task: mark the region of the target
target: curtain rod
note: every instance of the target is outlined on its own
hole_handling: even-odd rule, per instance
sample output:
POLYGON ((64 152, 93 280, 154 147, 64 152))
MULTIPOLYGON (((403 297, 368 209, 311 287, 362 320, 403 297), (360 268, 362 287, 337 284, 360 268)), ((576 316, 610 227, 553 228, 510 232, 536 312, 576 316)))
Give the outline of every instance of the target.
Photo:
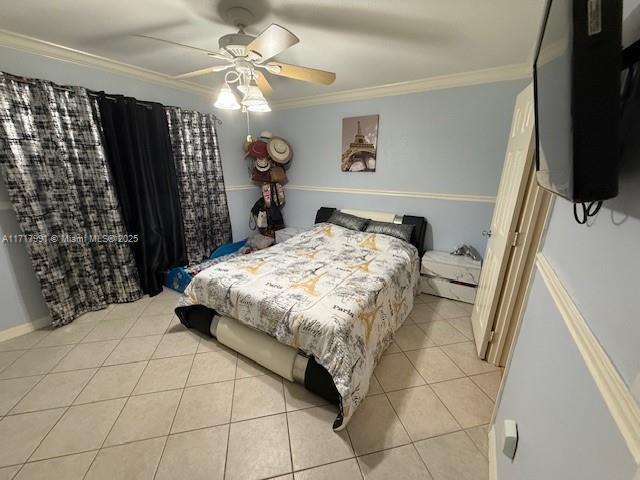
MULTIPOLYGON (((141 101, 136 99, 137 104, 148 108, 152 108, 150 103, 160 103, 158 102, 149 102, 141 101)), ((222 120, 218 118, 215 114, 210 113, 206 115, 211 115, 214 119, 217 125, 222 125, 222 120)), ((87 90, 89 94, 94 97, 98 96, 101 92, 91 90, 87 90)), ((108 94, 104 94, 105 98, 113 101, 117 100, 117 98, 108 94)), ((178 108, 183 110, 183 107, 179 107, 170 105, 159 104, 164 107, 169 108, 178 108)))
MULTIPOLYGON (((33 85, 37 85, 38 83, 37 81, 24 77, 20 77, 8 74, 10 81, 15 81, 21 83, 33 85)), ((47 83, 53 88, 57 90, 66 91, 70 92, 75 91, 72 87, 58 85, 52 82, 48 82, 44 81, 47 83)))
MULTIPOLYGON (((118 98, 107 94, 101 94, 101 92, 91 90, 87 90, 88 95, 94 98, 96 98, 101 95, 105 98, 109 100, 114 101, 118 100, 118 98)), ((142 106, 148 109, 153 109, 152 105, 148 102, 140 101, 136 99, 136 104, 140 106, 142 106)))
MULTIPOLYGON (((32 85, 37 85, 38 81, 30 78, 13 75, 9 73, 5 73, 9 80, 32 85)), ((74 87, 58 85, 52 82, 44 80, 47 83, 54 89, 62 91, 75 92, 74 87)), ((149 109, 153 108, 149 102, 140 101, 136 99, 137 104, 149 109)), ((96 97, 100 92, 88 89, 86 89, 89 96, 96 97)), ((218 118, 215 114, 209 113, 213 117, 216 124, 221 125, 223 124, 222 120, 218 118)), ((112 100, 116 100, 116 98, 105 93, 105 98, 112 100)), ((166 106, 161 104, 163 107, 176 108, 182 109, 182 107, 170 106, 172 105, 166 106)))

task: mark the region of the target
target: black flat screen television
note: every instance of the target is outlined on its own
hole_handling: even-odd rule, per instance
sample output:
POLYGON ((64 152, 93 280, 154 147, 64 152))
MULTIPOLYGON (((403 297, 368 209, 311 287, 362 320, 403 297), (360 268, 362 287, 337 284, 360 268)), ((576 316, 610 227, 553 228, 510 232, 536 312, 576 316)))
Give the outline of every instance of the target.
POLYGON ((620 153, 620 74, 622 62, 621 45, 622 23, 622 0, 548 0, 545 17, 538 43, 534 68, 535 103, 536 107, 537 180, 540 186, 574 202, 590 202, 615 197, 618 191, 618 168, 620 153))

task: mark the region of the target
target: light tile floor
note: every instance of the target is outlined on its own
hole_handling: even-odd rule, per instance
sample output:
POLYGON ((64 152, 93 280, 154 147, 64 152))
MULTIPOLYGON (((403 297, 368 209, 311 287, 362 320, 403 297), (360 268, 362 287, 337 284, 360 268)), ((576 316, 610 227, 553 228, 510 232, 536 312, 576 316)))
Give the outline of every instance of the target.
POLYGON ((370 391, 345 431, 336 433, 330 428, 337 410, 299 385, 290 383, 212 340, 185 329, 172 313, 178 295, 167 290, 159 296, 86 314, 70 325, 55 330, 43 329, 0 343, 0 479, 181 479, 342 479, 400 479, 479 480, 488 479, 487 430, 502 371, 476 358, 472 337, 469 305, 424 295, 417 298, 415 308, 380 361, 371 382, 370 391))

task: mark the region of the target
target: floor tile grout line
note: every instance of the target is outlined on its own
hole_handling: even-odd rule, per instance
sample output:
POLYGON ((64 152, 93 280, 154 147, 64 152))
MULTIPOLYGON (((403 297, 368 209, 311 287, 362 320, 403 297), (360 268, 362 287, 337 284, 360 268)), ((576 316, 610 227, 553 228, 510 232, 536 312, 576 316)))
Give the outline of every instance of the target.
POLYGON ((447 320, 448 323, 454 328, 467 338, 469 341, 473 341, 474 340, 473 338, 469 338, 468 333, 459 328, 454 324, 449 321, 452 320, 456 320, 460 318, 468 318, 470 324, 470 321, 471 323, 470 317, 458 317, 456 318, 447 320))
MULTIPOLYGON (((48 431, 42 438, 38 444, 32 451, 28 457, 25 463, 29 461, 44 441, 50 434, 58 423, 62 420, 73 405, 73 402, 71 404, 65 407, 59 407, 64 409, 64 411, 53 425, 48 431)), ((99 369, 98 367, 90 379, 76 396, 74 400, 79 396, 86 386, 93 378, 99 369)), ((66 356, 65 354, 54 366, 53 365, 50 371, 54 369, 66 356)), ((72 347, 67 354, 73 349, 72 347)))
POLYGON ((186 387, 187 382, 191 372, 195 359, 196 354, 194 353, 192 357, 190 365, 189 370, 185 378, 184 383, 181 389, 181 392, 179 400, 176 406, 170 426, 157 464, 154 471, 153 479, 155 480, 166 449, 166 446, 169 440, 169 436, 172 434, 173 426, 183 398, 186 387))
POLYGON ((8 465, 4 465, 0 468, 15 466, 19 465, 36 463, 53 459, 67 457, 89 452, 98 452, 104 449, 110 449, 144 441, 167 437, 174 435, 196 432, 213 428, 229 426, 229 423, 222 423, 222 424, 199 427, 177 432, 170 434, 156 435, 135 440, 131 440, 104 447, 96 448, 63 454, 25 462, 8 465))
MULTIPOLYGON (((27 458, 26 463, 30 460, 38 449, 42 444, 47 437, 48 437, 55 427, 65 416, 74 403, 72 402, 71 404, 65 407, 58 407, 60 408, 64 408, 64 410, 60 416, 38 443, 38 444, 32 451, 27 458)), ((77 397, 83 391, 86 386, 93 378, 99 369, 96 370, 89 381, 74 398, 74 402, 77 397)), ((65 355, 48 371, 50 372, 67 356, 65 355)), ((43 376, 42 380, 50 373, 48 373, 43 376)), ((67 354, 73 349, 72 347, 67 354)))
MULTIPOLYGON (((181 390, 183 387, 174 387, 172 388, 162 389, 149 392, 126 395, 80 403, 76 403, 66 406, 56 407, 52 407, 6 416, 15 416, 30 413, 34 413, 43 411, 47 411, 84 405, 89 405, 114 400, 127 399, 131 397, 135 397, 144 396, 156 393, 161 393, 181 390)), ((249 418, 237 420, 233 420, 212 426, 217 426, 241 423, 256 419, 269 417, 285 413, 283 410, 282 412, 270 413, 249 418)), ((234 379, 225 380, 189 386, 185 386, 184 389, 233 382, 234 379)), ((323 404, 304 407, 288 411, 290 413, 307 410, 319 407, 325 407, 331 404, 323 404)), ((181 433, 199 429, 201 427, 193 429, 189 429, 175 433, 181 433)), ((243 380, 250 378, 257 378, 258 376, 236 379, 243 380)), ((383 394, 382 392, 371 396, 375 396, 383 394)))
MULTIPOLYGON (((456 345, 458 344, 469 343, 473 341, 465 338, 466 339, 462 341, 452 342, 448 343, 436 344, 429 346, 422 347, 416 348, 403 349, 398 345, 399 349, 400 347, 401 352, 406 352, 422 350, 429 349, 429 348, 444 347, 451 345, 456 345)), ((392 355, 395 353, 401 353, 399 352, 392 352, 394 353, 390 353, 387 355, 392 355)), ((429 334, 424 334, 427 335, 429 334)))
MULTIPOLYGON (((403 352, 413 367, 428 385, 430 385, 464 377, 466 375, 456 364, 452 362, 456 367, 462 374, 462 376, 454 377, 444 380, 440 380, 435 382, 431 382, 420 372, 418 368, 408 355, 406 355, 406 352, 403 352)), ((444 353, 440 347, 431 347, 428 349, 438 349, 444 356, 444 353)), ((449 359, 449 357, 445 356, 449 359)))
POLYGON ((416 442, 412 442, 412 446, 415 452, 422 463, 425 467, 427 471, 427 472, 432 480, 435 480, 436 477, 432 474, 427 463, 420 453, 415 443, 416 442))
MULTIPOLYGON (((46 335, 41 339, 37 341, 36 342, 35 344, 31 345, 32 346, 27 349, 33 349, 37 347, 37 345, 44 341, 54 330, 52 329, 48 331, 47 335, 46 335)), ((33 331, 35 331, 44 330, 51 327, 51 324, 48 325, 39 329, 33 331)))
MULTIPOLYGON (((74 398, 68 408, 70 408, 75 405, 75 402, 80 396, 95 377, 105 363, 107 359, 120 344, 124 338, 123 336, 109 353, 98 367, 95 366, 96 370, 89 380, 85 384, 80 391, 74 398)), ((73 347, 68 353, 56 366, 73 351, 73 347)), ((70 370, 70 372, 81 370, 82 369, 76 370, 70 370)), ((80 343, 76 344, 80 346, 80 343)))
MULTIPOLYGON (((334 460, 324 463, 312 466, 299 469, 294 469, 288 473, 293 475, 297 473, 304 472, 331 465, 337 464, 342 462, 346 462, 352 460, 357 462, 359 471, 363 478, 363 474, 357 461, 358 456, 356 456, 354 452, 354 456, 338 460, 334 460)), ((277 478, 281 475, 275 475, 267 478, 277 478)), ((341 480, 340 478, 335 480, 341 480)), ((286 475, 288 474, 281 474, 286 475)))
MULTIPOLYGON (((2 372, 6 371, 8 369, 22 357, 32 350, 30 349, 25 349, 27 350, 22 350, 22 352, 19 356, 14 359, 7 365, 1 369, 0 370, 0 375, 2 375, 2 372)), ((7 380, 13 378, 22 378, 20 377, 9 377, 7 378, 0 378, 0 380, 7 380)), ((44 347, 47 348, 56 348, 54 347, 44 347)), ((19 350, 11 350, 14 351, 21 351, 19 350)), ((30 376, 34 376, 36 375, 32 375, 30 376)))
MULTIPOLYGON (((141 396, 150 394, 151 393, 158 393, 162 392, 179 390, 180 388, 173 387, 175 388, 169 388, 157 390, 150 392, 125 395, 121 395, 114 397, 106 398, 84 402, 77 403, 73 403, 68 405, 56 407, 49 407, 36 410, 29 411, 24 413, 32 413, 57 409, 62 408, 78 406, 83 405, 89 405, 103 402, 113 400, 123 399, 124 398, 141 396)), ((11 415, 7 414, 6 416, 14 416, 22 414, 22 413, 16 413, 11 415)), ((142 363, 146 361, 144 361, 134 362, 137 363, 142 363)), ((114 367, 121 366, 119 365, 115 365, 114 367)), ((70 373, 68 372, 60 372, 63 373, 70 373)), ((223 383, 221 382, 214 382, 217 383, 223 383)), ((104 368, 110 368, 110 366, 104 368)), ((86 386, 83 387, 83 391, 86 386)), ((90 370, 88 369, 82 369, 85 370, 90 370)))
MULTIPOLYGON (((474 377, 496 373, 500 370, 496 370, 498 371, 494 371, 477 374, 467 376, 472 382, 475 385, 491 400, 491 402, 495 404, 495 400, 485 391, 483 387, 473 380, 473 376, 474 377)), ((500 373, 501 378, 500 379, 500 383, 502 380, 502 373, 500 373)))
MULTIPOLYGON (((447 320, 437 321, 439 322, 443 322, 447 324, 453 331, 461 336, 464 340, 442 343, 437 343, 432 339, 430 334, 424 330, 423 326, 431 324, 436 323, 436 322, 432 322, 420 324, 415 325, 418 329, 424 333, 428 340, 432 341, 434 344, 434 346, 442 346, 460 343, 465 343, 473 340, 469 340, 466 335, 461 332, 448 322, 447 320)), ((423 348, 429 348, 428 346, 423 348)))
MULTIPOLYGON (((43 381, 47 374, 43 374, 40 379, 19 398, 6 412, 2 417, 3 420, 5 417, 12 416, 11 411, 32 391, 43 381)), ((27 377, 18 377, 14 379, 6 379, 9 380, 13 380, 25 378, 32 378, 33 376, 27 377)), ((23 412, 26 413, 33 413, 31 412, 23 412)), ((39 411, 38 409, 34 411, 39 411)), ((16 413, 12 415, 17 415, 16 413)))
MULTIPOLYGON (((131 395, 126 398, 124 403, 106 435, 103 440, 101 444, 98 452, 94 458, 83 476, 83 480, 91 469, 97 457, 98 457, 114 427, 125 409, 131 397, 131 395)), ((144 367, 136 383, 131 391, 133 394, 133 392, 139 383, 147 368, 150 360, 148 360, 144 367)), ((159 342, 156 346, 152 355, 153 356, 159 344, 159 342)), ((133 324, 129 327, 132 328, 133 324)), ((128 333, 128 329, 125 334, 128 333)), ((121 338, 125 338, 124 336, 121 338)))
MULTIPOLYGON (((479 425, 476 425, 468 427, 464 427, 453 413, 446 404, 444 400, 440 396, 435 389, 432 389, 432 390, 441 403, 442 403, 449 412, 454 419, 460 426, 462 430, 465 430, 465 428, 472 428, 477 426, 479 425)), ((496 403, 492 401, 491 402, 493 406, 496 403)), ((460 380, 460 378, 458 379, 453 379, 456 380, 460 380)), ((469 378, 467 377, 461 377, 464 378, 469 378)), ((444 382, 438 382, 441 383, 446 383, 444 382)))
MULTIPOLYGON (((70 408, 74 403, 84 389, 88 384, 94 378, 98 371, 100 367, 91 367, 89 368, 81 369, 72 371, 58 372, 49 373, 44 375, 42 379, 32 388, 34 388, 44 380, 47 376, 52 375, 75 373, 75 372, 89 370, 95 370, 91 376, 88 380, 82 387, 78 393, 68 405, 55 406, 39 409, 22 412, 18 412, 14 413, 9 412, 6 416, 16 416, 21 414, 52 410, 62 408, 70 408)), ((11 408, 14 409, 20 404, 18 403, 11 408)), ((23 397, 20 401, 21 401, 25 398, 23 397)))
POLYGON ((413 440, 409 432, 393 404, 386 391, 384 394, 387 400, 395 415, 403 429, 409 440, 409 442, 413 442, 413 440))
MULTIPOLYGON (((443 400, 431 386, 422 376, 418 370, 414 368, 419 376, 425 381, 425 385, 420 385, 406 388, 405 390, 411 388, 428 387, 431 392, 435 395, 438 400, 445 408, 449 414, 460 428, 460 429, 464 429, 456 417, 443 400)), ((396 415, 400 421, 412 442, 413 440, 407 430, 399 415, 398 415, 396 411, 396 415)), ((386 391, 383 390, 388 400, 395 412, 395 407, 394 409, 393 404, 388 396, 386 391)), ((413 365, 407 355, 403 352, 402 352, 410 363, 413 367, 413 365)))
MULTIPOLYGON (((250 421, 258 419, 262 419, 281 415, 286 412, 278 412, 245 419, 235 421, 231 421, 214 425, 209 425, 201 427, 191 428, 174 433, 177 434, 187 433, 206 429, 211 428, 249 422, 250 421)), ((418 442, 448 435, 452 433, 463 431, 488 425, 487 424, 483 424, 466 427, 462 427, 458 422, 460 428, 451 432, 447 432, 439 434, 416 440, 411 439, 410 435, 408 435, 409 439, 410 439, 408 443, 414 443, 418 442)), ((153 439, 163 437, 168 435, 157 435, 150 437, 128 441, 112 445, 103 448, 110 448, 118 446, 145 440, 153 439)), ((363 456, 389 449, 390 448, 396 448, 392 447, 376 450, 366 453, 359 455, 355 453, 355 449, 351 448, 354 450, 354 456, 363 456)), ((324 406, 326 407, 328 405, 324 405, 320 406, 313 406, 307 407, 289 412, 285 413, 290 413, 317 408, 324 406)), ((74 455, 75 453, 70 453, 68 454, 60 455, 48 458, 56 458, 61 456, 65 456, 74 455)), ((426 385, 411 387, 402 390, 407 390, 416 388, 425 387, 426 385)), ((162 392, 171 391, 175 391, 182 390, 182 388, 175 388, 170 390, 165 390, 162 392)), ((374 394, 373 396, 380 396, 386 393, 382 392, 378 394, 374 394)), ((101 400, 92 403, 98 403, 103 402, 109 400, 101 400)), ((395 409, 392 403, 391 405, 395 413, 395 409)), ((234 380, 228 380, 224 382, 230 382, 234 380)), ((175 434, 171 432, 168 436, 175 434)), ((34 462, 28 461, 25 463, 32 463, 34 462)), ((338 461, 328 462, 329 463, 334 463, 338 461)), ((398 417, 401 423, 403 421, 398 417)), ((225 383, 223 382, 215 382, 218 383, 225 383)), ((142 395, 149 395, 149 393, 145 393, 147 394, 142 395)), ((192 388, 190 387, 184 387, 187 388, 192 388)), ((151 392, 154 393, 159 393, 157 392, 151 392)), ((119 397, 122 398, 127 398, 125 397, 119 397)), ((307 469, 312 467, 308 467, 307 469)), ((83 452, 76 452, 81 453, 83 452)))
POLYGON ((235 360, 235 364, 233 382, 231 400, 231 406, 229 414, 229 422, 227 439, 225 455, 225 461, 223 475, 223 480, 227 478, 227 470, 229 458, 229 451, 231 431, 231 420, 233 416, 233 409, 235 394, 236 381, 238 365, 238 357, 236 351, 235 360))
POLYGON ((26 461, 22 463, 7 465, 3 465, 0 470, 5 468, 18 466, 20 467, 14 474, 13 478, 17 478, 18 474, 19 474, 23 467, 34 464, 67 457, 93 452, 97 454, 98 450, 96 449, 91 449, 89 450, 85 450, 80 452, 76 452, 62 455, 54 456, 32 461, 26 461))
MULTIPOLYGON (((492 367, 492 369, 485 372, 480 372, 471 374, 467 373, 463 367, 447 352, 445 348, 442 348, 443 353, 467 376, 477 375, 485 373, 489 373, 495 371, 500 368, 490 364, 484 360, 480 359, 476 357, 477 361, 483 362, 492 367)), ((474 343, 472 342, 461 342, 458 344, 467 343, 474 343)), ((452 345, 454 344, 449 344, 452 345)))
POLYGON ((114 341, 118 339, 113 340, 106 340, 98 342, 94 342, 80 343, 74 344, 72 348, 50 372, 51 373, 59 373, 75 371, 91 368, 101 368, 104 364, 109 356, 110 356, 120 343, 122 339, 118 340, 118 341, 114 346, 110 352, 105 356, 105 358, 99 365, 91 367, 84 367, 59 371, 55 372, 55 368, 59 366, 61 362, 65 360, 76 348, 82 345, 88 345, 92 343, 104 343, 114 341))
MULTIPOLYGON (((488 455, 485 455, 484 453, 476 443, 471 436, 468 431, 468 429, 463 430, 472 443, 484 458, 488 460, 488 455)), ((485 425, 481 425, 474 427, 469 427, 469 429, 474 428, 484 427, 488 427, 490 425, 488 424, 483 424, 485 425)))
POLYGON ((285 388, 284 383, 284 379, 282 379, 281 383, 284 406, 285 423, 287 430, 288 444, 291 469, 291 472, 293 472, 295 467, 294 466, 292 448, 291 436, 289 422, 289 418, 287 408, 287 402, 285 388))
MULTIPOLYGON (((358 457, 353 440, 350 435, 348 425, 344 429, 349 440, 350 445, 354 456, 350 458, 356 459, 355 460, 359 471, 362 478, 364 479, 364 475, 360 466, 360 464, 357 459, 358 457)), ((316 467, 310 467, 313 468, 318 468, 316 467)), ((336 463, 338 462, 334 462, 332 463, 336 463)), ((329 464, 325 464, 323 465, 327 465, 329 464)), ((344 460, 339 460, 342 461, 344 460)))
MULTIPOLYGON (((347 458, 328 462, 299 469, 292 469, 292 472, 297 473, 303 471, 312 469, 353 459, 365 457, 369 455, 386 451, 429 440, 446 436, 454 433, 465 432, 469 429, 463 429, 436 435, 423 439, 409 442, 404 444, 376 450, 359 455, 354 452, 353 456, 347 458)), ((170 434, 168 435, 156 435, 142 439, 132 440, 104 447, 85 450, 60 455, 56 455, 46 458, 9 465, 5 465, 0 468, 37 463, 54 459, 62 458, 90 452, 98 452, 103 449, 109 449, 144 441, 153 440, 170 436, 175 434, 170 434)), ((217 427, 230 426, 229 422, 217 425, 200 427, 179 432, 176 432, 176 434, 190 433, 217 427)), ((281 415, 280 413, 257 418, 263 418, 281 415)), ((484 424, 469 428, 485 427, 488 424, 484 424)), ((242 420, 243 423, 254 419, 242 420)), ((273 477, 277 477, 283 474, 278 474, 273 477)))

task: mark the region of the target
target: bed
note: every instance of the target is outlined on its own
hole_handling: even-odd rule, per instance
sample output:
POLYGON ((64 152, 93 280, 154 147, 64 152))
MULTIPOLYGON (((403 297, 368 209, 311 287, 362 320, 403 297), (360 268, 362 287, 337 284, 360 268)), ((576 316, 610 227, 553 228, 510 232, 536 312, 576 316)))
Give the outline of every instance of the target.
MULTIPOLYGON (((339 405, 339 413, 333 425, 336 430, 343 429, 368 391, 370 378, 379 359, 412 309, 419 282, 419 260, 427 222, 423 217, 391 216, 396 223, 412 223, 414 227, 411 243, 386 235, 352 230, 326 222, 334 209, 322 207, 317 213, 315 227, 282 243, 261 251, 231 259, 200 272, 187 287, 176 308, 176 313, 185 326, 216 336, 218 340, 290 380, 302 382, 308 389, 339 405)), ((382 218, 372 212, 357 212, 362 216, 382 218)))

